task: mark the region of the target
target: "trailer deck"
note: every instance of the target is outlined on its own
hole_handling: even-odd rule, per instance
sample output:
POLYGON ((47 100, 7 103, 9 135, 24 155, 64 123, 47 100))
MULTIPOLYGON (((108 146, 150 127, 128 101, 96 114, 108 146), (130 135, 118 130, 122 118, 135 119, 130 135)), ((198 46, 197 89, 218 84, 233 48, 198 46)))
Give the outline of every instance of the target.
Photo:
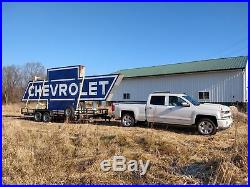
POLYGON ((64 118, 64 120, 68 120, 68 121, 77 123, 92 122, 96 119, 99 119, 107 121, 107 120, 110 121, 111 117, 108 113, 108 109, 106 108, 101 108, 97 109, 89 108, 80 109, 75 111, 73 117, 67 119, 63 110, 57 110, 39 109, 21 108, 21 114, 22 114, 24 118, 33 118, 38 122, 42 122, 40 121, 47 122, 54 121, 55 119, 59 117, 64 118), (49 113, 49 118, 44 118, 44 115, 48 115, 49 113), (39 114, 40 118, 36 117, 37 114, 38 116, 39 114))

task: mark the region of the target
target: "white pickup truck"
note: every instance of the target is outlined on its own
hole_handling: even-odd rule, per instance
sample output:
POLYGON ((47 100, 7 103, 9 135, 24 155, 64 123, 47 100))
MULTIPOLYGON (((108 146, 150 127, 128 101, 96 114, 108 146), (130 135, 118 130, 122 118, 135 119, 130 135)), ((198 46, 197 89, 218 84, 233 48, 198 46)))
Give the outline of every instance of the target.
POLYGON ((175 94, 167 92, 156 92, 149 95, 148 99, 146 104, 128 103, 114 103, 112 108, 115 119, 121 119, 121 124, 126 127, 132 126, 139 121, 153 123, 159 123, 185 125, 187 126, 196 125, 198 132, 203 135, 210 135, 215 134, 218 129, 222 129, 229 128, 232 124, 233 121, 231 115, 230 108, 226 106, 218 104, 211 104, 209 103, 201 104, 190 96, 183 94, 175 94))

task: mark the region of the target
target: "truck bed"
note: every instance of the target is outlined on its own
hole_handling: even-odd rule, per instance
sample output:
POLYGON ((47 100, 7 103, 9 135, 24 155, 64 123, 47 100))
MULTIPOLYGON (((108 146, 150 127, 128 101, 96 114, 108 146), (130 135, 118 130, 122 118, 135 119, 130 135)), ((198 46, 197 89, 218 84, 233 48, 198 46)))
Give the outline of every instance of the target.
POLYGON ((114 111, 114 115, 116 119, 118 119, 122 117, 122 113, 126 111, 133 111, 136 121, 145 121, 146 119, 146 111, 145 113, 146 107, 146 102, 145 104, 133 103, 118 103, 114 104, 115 109, 114 111))

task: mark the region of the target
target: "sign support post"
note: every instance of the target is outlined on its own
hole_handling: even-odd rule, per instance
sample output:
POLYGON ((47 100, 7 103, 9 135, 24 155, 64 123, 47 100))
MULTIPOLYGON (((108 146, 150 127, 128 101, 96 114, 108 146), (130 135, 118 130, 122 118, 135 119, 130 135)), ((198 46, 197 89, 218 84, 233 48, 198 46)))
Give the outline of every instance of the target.
POLYGON ((82 76, 82 80, 80 84, 80 88, 79 95, 77 101, 76 109, 79 109, 79 104, 82 93, 83 87, 85 76, 85 67, 82 74, 84 74, 82 76))

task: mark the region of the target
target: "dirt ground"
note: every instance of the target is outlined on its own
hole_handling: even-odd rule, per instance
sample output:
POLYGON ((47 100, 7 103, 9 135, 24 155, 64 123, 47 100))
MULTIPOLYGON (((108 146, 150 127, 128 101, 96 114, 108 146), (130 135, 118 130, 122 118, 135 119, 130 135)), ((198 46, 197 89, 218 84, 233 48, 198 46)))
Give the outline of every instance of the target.
POLYGON ((40 123, 20 118, 20 105, 10 105, 8 106, 2 106, 3 111, 2 114, 2 163, 3 171, 2 180, 4 184, 115 184, 150 184, 148 183, 160 184, 247 184, 248 178, 248 137, 247 116, 242 114, 235 114, 233 127, 229 129, 218 132, 212 136, 199 136, 194 129, 178 128, 162 126, 157 126, 153 128, 149 128, 142 125, 129 128, 119 127, 115 122, 104 124, 76 124, 54 123, 40 123), (102 160, 110 160, 115 155, 120 155, 124 156, 128 159, 140 160, 150 160, 150 166, 146 174, 142 176, 135 172, 103 172, 100 168, 100 164, 102 160))

